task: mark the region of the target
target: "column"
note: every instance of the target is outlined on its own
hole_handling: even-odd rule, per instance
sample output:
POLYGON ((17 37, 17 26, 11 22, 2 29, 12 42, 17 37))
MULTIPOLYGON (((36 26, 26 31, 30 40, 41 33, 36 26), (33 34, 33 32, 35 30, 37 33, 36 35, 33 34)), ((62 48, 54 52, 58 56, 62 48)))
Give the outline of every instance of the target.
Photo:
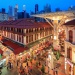
POLYGON ((33 34, 33 41, 35 41, 35 34, 33 34))
POLYGON ((24 43, 26 46, 26 36, 24 36, 24 43))
POLYGON ((9 37, 7 36, 8 32, 6 30, 6 37, 9 37))
POLYGON ((65 67, 64 65, 65 69, 65 73, 67 73, 67 42, 65 40, 65 67))
POLYGON ((73 68, 74 75, 75 75, 75 64, 74 66, 74 70, 73 68))
POLYGON ((65 40, 65 57, 67 57, 67 42, 65 40))
POLYGON ((10 39, 11 37, 11 31, 10 33, 10 39))
POLYGON ((21 36, 21 44, 22 42, 22 34, 21 36))
POLYGON ((69 38, 69 34, 68 27, 65 28, 66 35, 66 39, 68 42, 69 38))
POLYGON ((54 40, 53 45, 55 47, 59 45, 58 34, 58 20, 54 20, 53 22, 54 26, 54 39, 53 42, 54 40))
POLYGON ((74 64, 75 62, 75 47, 73 47, 72 50, 73 50, 72 53, 72 60, 74 64))
POLYGON ((24 33, 26 33, 26 29, 24 29, 24 33))
POLYGON ((15 34, 15 39, 17 42, 17 34, 15 34))

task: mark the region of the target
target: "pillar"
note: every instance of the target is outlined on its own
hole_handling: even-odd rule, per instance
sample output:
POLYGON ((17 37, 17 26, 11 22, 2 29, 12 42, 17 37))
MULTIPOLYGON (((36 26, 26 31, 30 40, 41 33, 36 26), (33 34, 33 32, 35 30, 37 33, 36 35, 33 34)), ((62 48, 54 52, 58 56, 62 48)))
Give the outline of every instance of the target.
POLYGON ((65 40, 65 57, 67 57, 67 42, 65 40))
POLYGON ((6 31, 6 37, 8 37, 7 34, 10 33, 6 31))
POLYGON ((24 45, 26 45, 26 36, 24 36, 24 40, 22 41, 24 41, 24 45))
POLYGON ((33 34, 33 41, 35 41, 35 34, 33 34))
POLYGON ((15 39, 17 42, 17 34, 15 34, 15 39))
POLYGON ((74 64, 75 62, 75 47, 73 47, 72 50, 73 50, 72 53, 72 60, 74 64))
POLYGON ((68 42, 69 38, 69 34, 68 27, 65 28, 66 35, 66 39, 68 42))
POLYGON ((74 74, 72 75, 75 75, 75 64, 74 66, 73 72, 74 74))
POLYGON ((54 36, 53 45, 54 47, 59 45, 58 34, 58 20, 54 20, 53 22, 54 26, 54 36))

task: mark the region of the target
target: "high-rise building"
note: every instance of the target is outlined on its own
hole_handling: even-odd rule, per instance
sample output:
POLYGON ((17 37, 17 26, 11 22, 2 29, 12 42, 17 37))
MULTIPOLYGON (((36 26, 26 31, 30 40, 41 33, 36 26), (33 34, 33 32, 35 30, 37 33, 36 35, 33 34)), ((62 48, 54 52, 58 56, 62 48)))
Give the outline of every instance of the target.
POLYGON ((14 18, 17 19, 18 19, 18 5, 16 3, 14 10, 14 18))
POLYGON ((14 20, 14 10, 12 6, 9 6, 8 11, 8 20, 14 20))
POLYGON ((67 9, 70 11, 75 10, 75 6, 71 6, 67 9))
POLYGON ((2 13, 5 13, 5 8, 2 8, 2 13))
POLYGON ((39 10, 38 9, 38 4, 35 4, 35 14, 37 14, 39 10))
POLYGON ((24 11, 22 12, 18 12, 18 19, 27 18, 29 18, 29 13, 27 13, 24 11))
POLYGON ((6 13, 0 13, 0 21, 4 21, 8 20, 8 14, 6 13))
POLYGON ((46 13, 51 12, 51 6, 48 4, 47 4, 44 6, 44 10, 46 13))
POLYGON ((23 11, 26 11, 26 5, 23 5, 23 11))
POLYGON ((56 8, 55 11, 57 12, 62 11, 60 8, 56 8))
POLYGON ((23 5, 23 12, 24 16, 23 14, 24 18, 28 18, 26 16, 26 5, 23 5))
POLYGON ((5 8, 1 8, 0 11, 1 13, 5 13, 5 8))
POLYGON ((13 15, 13 10, 12 6, 9 6, 8 15, 10 17, 14 16, 13 15))

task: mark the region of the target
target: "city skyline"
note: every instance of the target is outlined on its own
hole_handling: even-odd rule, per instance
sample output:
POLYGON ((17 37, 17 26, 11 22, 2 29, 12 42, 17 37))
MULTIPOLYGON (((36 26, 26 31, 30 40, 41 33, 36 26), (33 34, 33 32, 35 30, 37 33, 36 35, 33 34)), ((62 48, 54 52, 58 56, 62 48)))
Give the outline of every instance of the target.
POLYGON ((64 11, 65 10, 66 10, 71 6, 75 6, 74 2, 75 4, 75 0, 65 0, 67 1, 63 0, 63 1, 60 0, 56 2, 55 0, 49 1, 51 0, 43 0, 43 2, 40 0, 28 0, 30 1, 26 0, 21 1, 23 0, 10 0, 12 1, 8 0, 2 0, 4 1, 1 0, 0 3, 0 9, 3 8, 7 9, 6 10, 7 13, 8 11, 8 7, 11 6, 14 8, 17 3, 18 5, 18 11, 22 11, 23 9, 23 5, 27 6, 26 7, 26 11, 28 12, 33 11, 34 13, 35 9, 35 4, 38 4, 39 8, 39 11, 44 9, 44 7, 46 4, 50 4, 51 6, 51 10, 54 11, 55 11, 56 8, 59 8, 64 11))

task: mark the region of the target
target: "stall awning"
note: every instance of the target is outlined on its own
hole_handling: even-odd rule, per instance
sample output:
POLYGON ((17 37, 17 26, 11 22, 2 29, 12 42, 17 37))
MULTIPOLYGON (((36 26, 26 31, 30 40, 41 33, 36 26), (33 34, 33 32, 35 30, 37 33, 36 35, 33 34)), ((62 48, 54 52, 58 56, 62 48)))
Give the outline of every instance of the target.
POLYGON ((20 47, 18 48, 13 51, 15 53, 13 54, 18 54, 22 52, 23 52, 29 48, 25 47, 27 48, 20 47))
POLYGON ((19 46, 19 45, 9 40, 8 40, 4 42, 3 43, 3 44, 13 49, 13 50, 18 48, 19 46))
POLYGON ((9 48, 15 53, 13 54, 18 54, 22 52, 24 52, 22 51, 29 49, 26 47, 20 46, 20 45, 10 40, 7 40, 2 43, 7 46, 9 48))

